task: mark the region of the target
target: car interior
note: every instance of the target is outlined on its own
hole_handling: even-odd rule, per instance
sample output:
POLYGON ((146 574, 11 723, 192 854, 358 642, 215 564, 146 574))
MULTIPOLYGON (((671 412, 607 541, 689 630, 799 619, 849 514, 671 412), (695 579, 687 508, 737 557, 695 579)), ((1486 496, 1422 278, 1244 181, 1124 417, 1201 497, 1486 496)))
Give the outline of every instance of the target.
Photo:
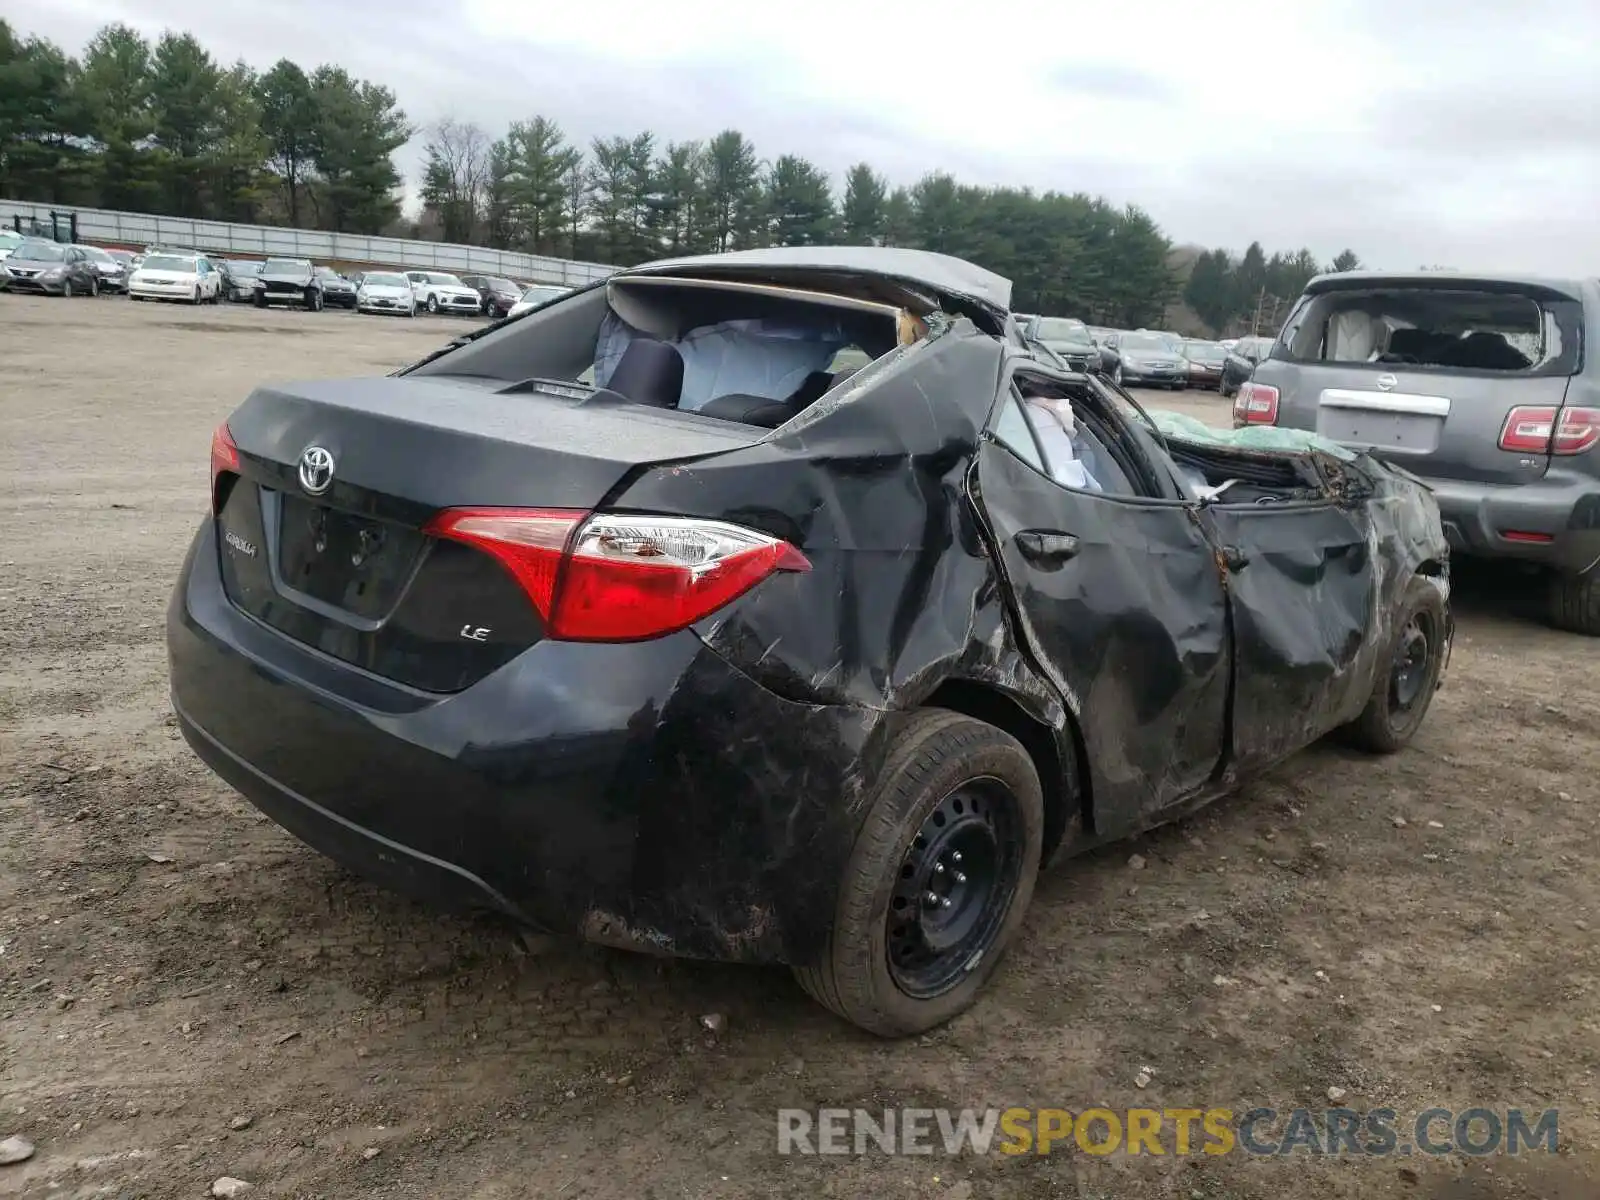
POLYGON ((1411 365, 1487 371, 1520 373, 1558 364, 1567 357, 1562 348, 1577 339, 1564 339, 1559 305, 1547 306, 1526 295, 1423 288, 1324 293, 1313 298, 1291 322, 1285 340, 1293 357, 1301 361, 1411 365))
POLYGON ((658 276, 638 276, 611 281, 519 319, 461 348, 447 360, 417 368, 423 374, 492 380, 511 385, 504 391, 550 391, 564 395, 592 393, 592 402, 640 404, 767 428, 777 428, 849 378, 861 365, 928 336, 927 323, 907 310, 885 302, 771 284, 658 276))
POLYGON ((1018 376, 1013 403, 1002 405, 995 423, 995 436, 1038 470, 1065 487, 1114 495, 1265 505, 1326 500, 1331 487, 1306 455, 1263 449, 1206 444, 1154 433, 1135 410, 1107 402, 1087 385, 1060 382, 1039 377, 1018 376), (1073 426, 1068 449, 1050 425, 1053 417, 1036 401, 1058 399, 1069 402, 1073 426), (1170 472, 1162 473, 1162 463, 1171 463, 1170 472))

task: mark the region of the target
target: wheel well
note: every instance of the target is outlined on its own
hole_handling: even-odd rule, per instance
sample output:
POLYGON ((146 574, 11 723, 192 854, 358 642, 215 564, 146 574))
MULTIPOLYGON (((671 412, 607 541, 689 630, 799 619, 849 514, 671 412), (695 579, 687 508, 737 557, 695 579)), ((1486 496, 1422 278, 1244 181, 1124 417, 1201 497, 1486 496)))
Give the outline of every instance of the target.
POLYGON ((944 681, 925 702, 923 706, 947 709, 989 723, 1016 738, 1028 753, 1041 782, 1045 808, 1043 852, 1046 860, 1056 847, 1073 817, 1081 815, 1086 830, 1089 823, 1089 799, 1086 782, 1077 782, 1077 797, 1070 795, 1066 780, 1085 781, 1082 738, 1069 712, 1066 717, 1074 760, 1064 772, 1058 742, 1054 731, 1026 711, 1015 699, 986 684, 960 679, 944 681))
POLYGON ((1443 562, 1437 559, 1426 559, 1416 567, 1416 574, 1424 576, 1437 578, 1445 573, 1443 562))

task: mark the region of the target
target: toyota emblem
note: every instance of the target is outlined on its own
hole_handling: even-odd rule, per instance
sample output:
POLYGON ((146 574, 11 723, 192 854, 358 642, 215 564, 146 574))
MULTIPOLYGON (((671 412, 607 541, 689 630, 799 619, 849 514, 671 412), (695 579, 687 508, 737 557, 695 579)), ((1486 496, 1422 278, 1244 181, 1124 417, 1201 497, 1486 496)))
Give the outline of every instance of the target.
POLYGON ((1395 375, 1386 373, 1377 377, 1376 385, 1379 390, 1386 392, 1392 391, 1397 385, 1398 381, 1395 375))
POLYGON ((300 457, 298 469, 298 479, 303 489, 310 495, 320 495, 327 491, 333 480, 335 461, 331 452, 320 446, 313 445, 307 448, 300 457))

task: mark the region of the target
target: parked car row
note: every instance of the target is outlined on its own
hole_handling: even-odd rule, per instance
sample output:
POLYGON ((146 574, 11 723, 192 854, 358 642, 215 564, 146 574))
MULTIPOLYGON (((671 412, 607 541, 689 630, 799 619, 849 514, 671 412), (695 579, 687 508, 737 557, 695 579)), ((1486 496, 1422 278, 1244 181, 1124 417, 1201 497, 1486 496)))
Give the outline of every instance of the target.
POLYGON ((570 291, 556 285, 522 284, 506 278, 421 270, 380 270, 349 275, 302 258, 224 259, 191 250, 147 247, 143 254, 84 245, 65 245, 0 230, 0 290, 68 296, 123 293, 135 300, 171 300, 190 303, 250 303, 263 308, 281 304, 317 312, 331 306, 369 314, 392 313, 412 317, 419 311, 505 318, 538 306, 570 291))
POLYGON ((1101 374, 1118 384, 1179 390, 1191 387, 1217 390, 1225 399, 1235 396, 1271 344, 1271 337, 1249 337, 1219 341, 1191 338, 1173 332, 1092 327, 1079 319, 1014 313, 1022 337, 1037 350, 1042 347, 1054 359, 1070 370, 1101 374))

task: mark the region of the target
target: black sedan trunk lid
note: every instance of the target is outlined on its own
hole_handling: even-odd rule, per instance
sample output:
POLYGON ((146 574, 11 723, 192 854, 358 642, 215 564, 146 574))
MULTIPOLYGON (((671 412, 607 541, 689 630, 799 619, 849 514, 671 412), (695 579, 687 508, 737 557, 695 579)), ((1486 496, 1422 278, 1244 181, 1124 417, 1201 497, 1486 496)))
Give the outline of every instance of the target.
POLYGON ((431 692, 463 689, 542 638, 538 613, 510 574, 487 554, 424 534, 427 521, 446 508, 483 507, 595 510, 640 468, 705 457, 750 445, 765 431, 680 413, 606 403, 575 387, 569 397, 544 392, 507 394, 468 384, 393 377, 276 386, 256 390, 227 422, 239 455, 238 475, 225 477, 218 489, 218 541, 224 585, 233 604, 288 636, 389 679, 431 692))

